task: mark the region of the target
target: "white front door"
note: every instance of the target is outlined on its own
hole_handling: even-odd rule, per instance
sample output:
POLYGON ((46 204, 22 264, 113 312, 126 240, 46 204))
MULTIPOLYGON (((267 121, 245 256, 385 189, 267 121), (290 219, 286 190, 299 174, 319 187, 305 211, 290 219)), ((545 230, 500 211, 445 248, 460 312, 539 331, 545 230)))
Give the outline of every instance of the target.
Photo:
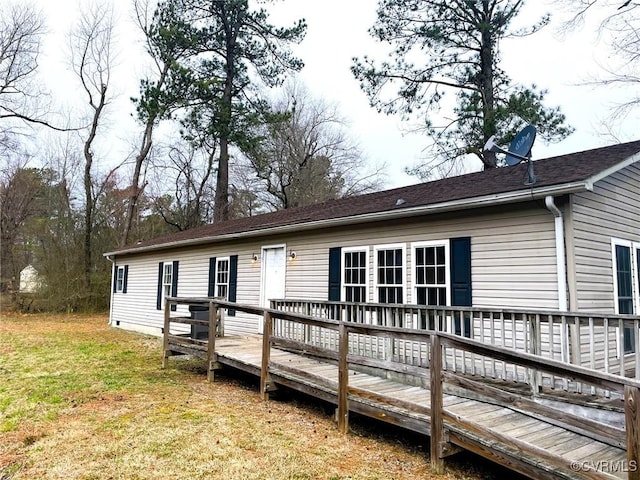
MULTIPOLYGON (((262 253, 261 298, 261 306, 269 308, 271 299, 284 298, 285 294, 286 246, 275 246, 273 247, 263 247, 262 253)), ((263 330, 263 325, 261 321, 258 328, 261 334, 263 330)))

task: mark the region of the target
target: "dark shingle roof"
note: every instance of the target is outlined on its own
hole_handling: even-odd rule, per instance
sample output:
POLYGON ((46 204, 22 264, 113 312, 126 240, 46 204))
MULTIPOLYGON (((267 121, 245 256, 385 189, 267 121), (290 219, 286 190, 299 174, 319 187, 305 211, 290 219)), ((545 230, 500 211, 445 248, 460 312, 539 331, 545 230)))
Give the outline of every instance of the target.
MULTIPOLYGON (((416 207, 433 205, 522 191, 529 192, 531 188, 524 185, 528 165, 524 163, 513 167, 494 169, 352 197, 329 201, 318 204, 217 223, 167 235, 148 241, 115 250, 109 254, 138 251, 191 242, 201 239, 211 239, 221 236, 260 231, 278 227, 341 219, 389 211, 399 212, 416 207), (398 199, 405 201, 397 206, 398 199)), ((536 180, 533 190, 539 191, 549 187, 585 182, 622 162, 640 151, 640 141, 631 142, 534 161, 536 180)))

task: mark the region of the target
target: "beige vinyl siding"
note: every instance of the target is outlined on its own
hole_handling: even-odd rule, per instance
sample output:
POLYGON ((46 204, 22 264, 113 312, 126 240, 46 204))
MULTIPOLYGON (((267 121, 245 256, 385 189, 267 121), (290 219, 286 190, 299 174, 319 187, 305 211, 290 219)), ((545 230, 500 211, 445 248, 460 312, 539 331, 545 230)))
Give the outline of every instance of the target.
MULTIPOLYGON (((328 251, 330 247, 369 247, 369 285, 373 287, 375 280, 373 247, 377 245, 402 244, 406 246, 405 260, 407 269, 405 299, 408 304, 415 301, 410 270, 413 266, 411 244, 416 242, 446 240, 457 237, 471 236, 472 263, 473 305, 479 307, 501 307, 557 309, 558 304, 553 215, 539 203, 508 211, 503 210, 493 213, 482 213, 478 209, 472 217, 442 216, 435 220, 421 219, 373 227, 358 226, 348 231, 335 229, 317 234, 302 235, 288 240, 288 248, 298 252, 296 260, 287 264, 287 297, 326 300, 328 289, 328 251)), ((369 301, 375 301, 375 288, 369 288, 369 301)))
POLYGON ((637 242, 640 241, 640 168, 637 164, 628 167, 596 183, 592 192, 587 192, 573 195, 571 206, 572 223, 574 235, 575 283, 576 298, 573 306, 579 311, 593 312, 606 314, 614 312, 613 269, 611 239, 615 238, 637 242))
MULTIPOLYGON (((296 260, 287 259, 285 281, 286 298, 297 298, 326 300, 328 296, 328 254, 331 247, 367 247, 369 251, 369 301, 376 299, 373 246, 400 243, 405 247, 406 282, 404 295, 407 303, 415 302, 412 282, 412 243, 445 240, 457 237, 471 236, 473 305, 477 307, 529 308, 554 310, 558 308, 553 217, 540 201, 504 208, 470 210, 465 216, 457 213, 375 224, 323 229, 318 231, 253 239, 249 241, 175 249, 170 251, 117 257, 117 264, 129 264, 128 294, 114 294, 112 319, 124 327, 159 334, 163 323, 163 311, 156 308, 158 262, 179 260, 178 296, 205 297, 207 293, 209 258, 238 255, 237 302, 260 305, 262 246, 285 244, 287 251, 296 250, 296 260), (254 264, 251 259, 253 252, 261 257, 254 264)), ((259 329, 259 317, 238 312, 236 317, 225 316, 225 334, 257 333, 259 329)), ((181 314, 188 315, 186 308, 182 307, 181 314)))
MULTIPOLYGON (((187 297, 206 297, 208 292, 209 257, 227 257, 238 254, 238 281, 237 302, 257 305, 259 301, 260 277, 260 263, 252 264, 251 257, 252 253, 260 252, 260 245, 241 248, 234 246, 213 248, 209 246, 198 248, 180 249, 163 252, 120 257, 116 259, 118 265, 129 264, 128 285, 127 294, 115 293, 112 308, 112 322, 119 322, 121 327, 152 334, 161 334, 164 318, 164 310, 156 310, 158 263, 163 262, 179 261, 178 288, 178 296, 187 297)), ((258 317, 237 312, 235 317, 225 316, 225 331, 232 333, 256 333, 258 329, 258 317)), ((188 316, 189 312, 187 306, 180 306, 176 314, 188 316)))
MULTIPOLYGON (((613 278, 612 238, 640 242, 640 166, 632 165, 596 183, 593 191, 574 195, 572 199, 571 210, 574 239, 575 274, 574 283, 576 298, 572 305, 579 311, 610 314, 615 312, 615 304, 613 278)), ((613 327, 606 338, 603 327, 596 327, 593 332, 594 352, 590 350, 588 333, 583 329, 581 341, 582 348, 580 354, 583 365, 590 365, 593 359, 596 368, 604 369, 605 360, 604 353, 606 342, 610 354, 607 361, 610 369, 615 372, 619 367, 621 359, 616 354, 622 347, 619 343, 619 332, 613 327)), ((633 362, 633 356, 626 355, 625 362, 633 362)))

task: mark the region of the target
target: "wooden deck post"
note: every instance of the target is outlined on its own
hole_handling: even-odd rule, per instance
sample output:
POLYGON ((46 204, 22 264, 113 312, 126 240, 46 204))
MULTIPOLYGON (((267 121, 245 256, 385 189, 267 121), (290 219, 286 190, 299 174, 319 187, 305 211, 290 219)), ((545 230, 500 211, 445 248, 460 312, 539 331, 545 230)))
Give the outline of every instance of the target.
POLYGON ((628 479, 633 480, 640 480, 640 417, 638 409, 638 402, 640 402, 640 389, 633 387, 625 386, 625 418, 627 442, 627 459, 628 479))
POLYGON ((430 441, 430 455, 431 467, 434 474, 441 475, 444 471, 444 464, 441 452, 444 444, 444 430, 442 413, 443 403, 442 378, 442 350, 440 338, 435 332, 431 337, 430 381, 430 389, 431 399, 430 406, 431 410, 430 441))
POLYGON ((165 299, 164 308, 164 316, 163 339, 163 353, 162 368, 166 368, 169 356, 171 356, 171 353, 169 349, 169 343, 170 321, 170 303, 168 299, 165 299))
POLYGON ((207 364, 208 368, 207 377, 208 382, 214 382, 215 369, 217 368, 217 360, 215 350, 215 342, 217 331, 217 322, 219 315, 219 308, 215 308, 213 301, 209 301, 208 330, 207 357, 207 364))
POLYGON ((348 415, 349 411, 348 402, 348 365, 347 358, 349 346, 348 331, 345 323, 342 321, 339 328, 339 354, 338 377, 338 400, 337 414, 338 428, 341 433, 347 433, 349 428, 348 421, 348 415))
POLYGON ((260 386, 261 394, 264 401, 269 400, 268 392, 270 385, 269 367, 271 343, 271 338, 273 330, 273 323, 272 316, 269 312, 265 311, 264 316, 263 341, 260 386))
MULTIPOLYGON (((541 355, 542 350, 541 345, 540 319, 539 315, 527 315, 527 321, 529 329, 528 337, 529 335, 529 353, 536 355, 541 355)), ((529 382, 533 397, 538 396, 540 392, 540 385, 541 385, 539 372, 533 369, 528 369, 529 377, 529 382)))

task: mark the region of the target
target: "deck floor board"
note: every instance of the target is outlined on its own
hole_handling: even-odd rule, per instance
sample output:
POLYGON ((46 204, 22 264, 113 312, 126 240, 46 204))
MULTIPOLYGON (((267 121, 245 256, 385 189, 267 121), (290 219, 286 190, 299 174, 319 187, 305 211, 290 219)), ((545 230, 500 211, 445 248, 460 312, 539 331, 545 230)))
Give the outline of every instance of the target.
MULTIPOLYGON (((559 466, 558 478, 596 478, 592 472, 583 475, 570 469, 571 462, 587 462, 591 465, 626 461, 626 451, 549 422, 535 414, 527 414, 505 406, 479 400, 472 395, 466 396, 457 392, 443 394, 443 407, 450 421, 461 420, 455 427, 456 436, 469 437, 460 445, 483 445, 476 451, 509 467, 524 463, 533 472, 537 471, 545 478, 549 478, 548 472, 559 466), (460 431, 460 425, 468 425, 469 432, 460 431)), ((359 371, 349 370, 349 386, 355 387, 355 394, 350 395, 350 405, 373 417, 427 434, 429 418, 423 414, 431 402, 429 389, 359 371), (359 398, 358 390, 363 391, 366 398, 359 398)), ((271 347, 270 369, 291 388, 299 387, 302 392, 321 392, 324 399, 337 399, 338 369, 335 363, 271 347)), ((259 336, 225 337, 216 339, 215 350, 218 363, 245 370, 254 374, 260 371, 262 359, 262 343, 259 336)), ((617 472, 597 478, 627 478, 617 472)))

